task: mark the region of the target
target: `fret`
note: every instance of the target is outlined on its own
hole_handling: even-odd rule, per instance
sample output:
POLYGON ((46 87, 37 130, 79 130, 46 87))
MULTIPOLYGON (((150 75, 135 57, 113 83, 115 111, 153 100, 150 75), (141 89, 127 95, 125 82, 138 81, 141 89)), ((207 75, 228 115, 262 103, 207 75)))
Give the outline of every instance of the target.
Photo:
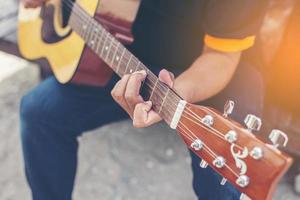
POLYGON ((117 42, 116 40, 112 38, 112 40, 110 44, 110 47, 107 54, 105 59, 106 63, 110 65, 111 66, 113 59, 114 53, 115 55, 116 48, 115 43, 117 42))
MULTIPOLYGON (((127 74, 127 70, 133 56, 134 55, 130 54, 130 57, 126 65, 125 71, 124 74, 127 74)), ((129 72, 132 73, 132 71, 129 72)))
POLYGON ((86 42, 88 43, 86 44, 89 44, 91 36, 91 22, 93 22, 89 19, 88 21, 87 19, 87 24, 85 24, 83 25, 83 29, 86 29, 84 30, 85 32, 84 37, 86 42))
POLYGON ((95 52, 98 54, 100 54, 99 49, 101 45, 102 47, 101 43, 102 45, 102 41, 103 37, 102 39, 104 32, 105 34, 105 29, 99 26, 98 28, 99 28, 100 35, 99 33, 98 38, 99 38, 97 44, 96 45, 95 52))
POLYGON ((120 65, 122 61, 124 54, 126 50, 123 46, 123 51, 121 57, 119 58, 119 62, 117 66, 116 72, 121 75, 119 71, 120 69, 120 65))
POLYGON ((141 69, 139 68, 141 65, 141 63, 138 59, 138 64, 136 66, 134 71, 136 71, 134 72, 138 71, 145 69, 142 67, 141 69))
POLYGON ((92 38, 93 42, 93 44, 91 43, 92 48, 95 52, 96 50, 96 48, 99 41, 99 34, 98 36, 99 32, 99 27, 98 29, 97 25, 95 25, 92 30, 93 30, 93 40, 92 38))
POLYGON ((105 32, 106 35, 105 36, 104 42, 102 47, 101 50, 100 56, 103 58, 103 54, 106 47, 106 42, 109 34, 107 33, 109 32, 105 32))
POLYGON ((152 100, 153 95, 156 87, 159 81, 158 77, 155 82, 154 86, 151 90, 151 91, 150 95, 149 100, 152 100))
POLYGON ((112 59, 111 64, 112 66, 115 59, 117 52, 120 44, 121 43, 117 42, 117 45, 114 53, 112 59))
POLYGON ((131 74, 137 71, 139 70, 137 70, 138 68, 139 63, 140 65, 140 61, 136 58, 134 57, 133 56, 128 64, 128 67, 126 71, 127 72, 129 72, 131 74))
POLYGON ((89 27, 89 32, 88 30, 89 34, 89 37, 87 41, 87 43, 90 47, 91 48, 93 49, 93 47, 95 43, 94 38, 93 40, 94 35, 93 26, 93 20, 90 20, 89 27))
POLYGON ((113 46, 114 39, 112 38, 110 38, 110 42, 108 50, 106 50, 107 52, 107 54, 105 58, 103 58, 106 62, 106 59, 108 64, 109 62, 109 60, 107 60, 109 56, 111 50, 112 44, 113 46))
POLYGON ((162 100, 158 113, 159 115, 161 113, 162 109, 167 98, 169 94, 170 89, 168 86, 167 91, 163 99, 162 100))

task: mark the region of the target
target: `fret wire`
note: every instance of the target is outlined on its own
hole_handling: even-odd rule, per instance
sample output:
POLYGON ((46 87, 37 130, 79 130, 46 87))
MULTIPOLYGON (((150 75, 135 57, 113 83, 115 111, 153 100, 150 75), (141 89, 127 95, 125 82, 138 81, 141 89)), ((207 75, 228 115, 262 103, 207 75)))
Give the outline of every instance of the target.
POLYGON ((89 29, 89 33, 90 37, 89 35, 89 41, 88 42, 89 46, 93 49, 94 41, 94 37, 95 33, 94 35, 93 21, 91 20, 90 26, 89 29))
POLYGON ((109 34, 107 33, 109 32, 105 32, 105 41, 104 39, 103 47, 100 49, 102 49, 100 55, 103 59, 104 48, 105 49, 106 48, 105 43, 106 45, 107 38, 109 34))
MULTIPOLYGON (((102 27, 100 32, 99 30, 100 33, 98 37, 99 38, 96 45, 96 50, 95 50, 98 55, 99 53, 99 47, 101 46, 103 34, 105 31, 102 27)), ((98 24, 99 28, 100 30, 100 27, 98 24)))
POLYGON ((160 114, 165 102, 170 90, 169 87, 163 99, 162 98, 162 102, 160 108, 158 112, 158 114, 160 114))
POLYGON ((119 61, 116 72, 119 73, 120 65, 123 59, 124 54, 126 50, 123 46, 123 51, 121 56, 119 60, 119 61))
POLYGON ((157 78, 154 86, 151 92, 151 94, 149 98, 151 100, 155 89, 157 85, 157 84, 159 81, 157 78))
MULTIPOLYGON (((107 50, 107 54, 105 59, 103 60, 107 60, 110 53, 111 47, 114 41, 114 39, 110 38, 108 39, 110 39, 109 48, 107 50)), ((108 61, 107 62, 108 64, 108 61)))
POLYGON ((96 53, 97 51, 97 45, 100 39, 99 35, 98 37, 99 31, 99 29, 97 25, 95 25, 93 29, 95 35, 93 49, 96 53))
POLYGON ((92 21, 89 19, 87 21, 86 29, 85 33, 86 32, 85 36, 86 34, 86 38, 87 44, 89 44, 90 36, 91 36, 90 33, 90 26, 92 21))
POLYGON ((125 75, 127 73, 127 69, 130 63, 133 56, 132 54, 131 54, 128 62, 125 69, 125 75))
POLYGON ((112 59, 111 65, 113 65, 114 60, 116 56, 120 43, 118 41, 117 46, 112 59))
POLYGON ((114 70, 115 68, 116 67, 112 65, 113 63, 113 59, 114 55, 116 52, 116 48, 118 45, 118 41, 116 40, 112 40, 112 44, 110 50, 109 49, 107 56, 106 61, 114 70))
POLYGON ((139 60, 137 66, 136 64, 135 72, 139 70, 138 69, 141 63, 139 60))

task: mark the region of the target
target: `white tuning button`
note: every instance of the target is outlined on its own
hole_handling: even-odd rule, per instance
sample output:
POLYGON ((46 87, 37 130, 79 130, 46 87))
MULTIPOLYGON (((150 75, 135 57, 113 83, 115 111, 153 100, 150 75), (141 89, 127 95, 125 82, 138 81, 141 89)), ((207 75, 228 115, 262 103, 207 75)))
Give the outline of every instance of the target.
POLYGON ((249 185, 250 180, 248 176, 244 175, 241 175, 241 177, 240 175, 236 181, 236 184, 243 188, 249 185))
POLYGON ((200 163, 200 167, 203 168, 207 168, 208 164, 205 160, 202 159, 200 163))
POLYGON ((227 179, 226 178, 222 178, 221 183, 220 181, 220 185, 225 185, 227 181, 227 179))
POLYGON ((272 130, 269 136, 269 138, 271 141, 274 147, 276 148, 280 145, 279 142, 281 140, 283 140, 282 146, 285 147, 287 145, 288 141, 288 136, 283 132, 279 130, 275 129, 273 130, 272 130))
POLYGON ((225 158, 221 156, 218 156, 214 159, 213 164, 213 165, 217 167, 218 168, 223 168, 226 163, 226 162, 225 158))
POLYGON ((208 115, 204 116, 201 120, 201 122, 207 126, 212 126, 214 122, 214 118, 210 115, 208 115))
POLYGON ((191 143, 191 148, 195 150, 196 151, 200 151, 203 147, 203 142, 199 139, 197 139, 192 142, 194 143, 191 143))
POLYGON ((248 114, 245 119, 244 122, 246 125, 246 126, 250 132, 255 131, 259 131, 261 127, 262 124, 261 119, 254 115, 250 114, 248 114))
POLYGON ((263 156, 263 152, 262 148, 258 147, 254 147, 250 153, 250 156, 256 160, 258 160, 262 158, 263 156))
POLYGON ((230 100, 226 101, 226 102, 224 106, 224 111, 223 115, 224 117, 228 117, 228 115, 232 114, 235 104, 234 101, 230 100))
POLYGON ((237 135, 236 131, 232 130, 231 130, 227 132, 225 136, 224 136, 226 140, 230 143, 234 143, 237 139, 237 135))

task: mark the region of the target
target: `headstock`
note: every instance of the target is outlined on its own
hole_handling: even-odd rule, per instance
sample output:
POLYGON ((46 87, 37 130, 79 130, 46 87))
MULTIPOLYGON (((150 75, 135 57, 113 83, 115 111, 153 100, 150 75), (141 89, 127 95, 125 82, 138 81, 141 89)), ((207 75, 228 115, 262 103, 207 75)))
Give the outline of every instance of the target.
POLYGON ((273 130, 270 136, 273 145, 263 143, 251 132, 259 130, 262 124, 260 119, 253 115, 248 115, 245 119, 246 129, 228 117, 232 112, 234 105, 233 101, 228 101, 225 106, 223 115, 216 110, 205 107, 189 104, 186 105, 176 129, 180 134, 185 142, 191 150, 203 159, 199 167, 206 168, 208 164, 216 171, 224 177, 220 184, 225 185, 227 180, 233 184, 238 190, 252 199, 265 200, 271 199, 274 190, 279 180, 292 163, 292 159, 281 151, 277 149, 280 136, 286 141, 282 142, 286 144, 287 140, 286 135, 282 132, 278 130, 273 130))

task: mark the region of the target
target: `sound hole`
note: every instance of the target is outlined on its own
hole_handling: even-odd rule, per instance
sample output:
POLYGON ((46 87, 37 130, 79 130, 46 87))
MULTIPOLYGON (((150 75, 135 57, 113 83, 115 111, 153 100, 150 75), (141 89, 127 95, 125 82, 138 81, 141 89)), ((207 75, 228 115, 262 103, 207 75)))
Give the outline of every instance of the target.
MULTIPOLYGON (((42 38, 45 43, 49 43, 49 44, 58 42, 64 39, 70 35, 72 31, 70 31, 66 34, 62 36, 57 34, 55 30, 54 24, 55 18, 55 6, 51 4, 47 4, 49 5, 42 7, 41 17, 43 21, 42 28, 42 38)), ((65 2, 71 0, 64 0, 62 5, 60 9, 61 9, 62 13, 62 22, 59 22, 61 26, 61 27, 65 28, 68 24, 68 23, 70 16, 71 10, 69 5, 70 3, 65 2)))
POLYGON ((71 10, 72 10, 70 6, 72 1, 73 4, 76 1, 74 0, 63 0, 62 3, 62 15, 63 13, 62 18, 63 18, 62 21, 62 25, 64 28, 68 25, 69 17, 70 19, 71 10))

